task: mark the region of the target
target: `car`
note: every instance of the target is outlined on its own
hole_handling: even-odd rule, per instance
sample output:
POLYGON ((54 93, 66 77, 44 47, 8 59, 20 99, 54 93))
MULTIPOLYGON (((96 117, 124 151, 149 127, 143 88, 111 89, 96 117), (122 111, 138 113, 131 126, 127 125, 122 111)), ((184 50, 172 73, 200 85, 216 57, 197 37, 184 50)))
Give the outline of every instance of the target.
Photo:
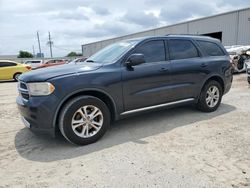
POLYGON ((18 81, 19 76, 23 73, 27 72, 31 70, 31 67, 27 65, 21 64, 14 61, 6 60, 0 60, 0 80, 14 80, 18 81))
POLYGON ((83 62, 88 58, 84 57, 80 57, 82 58, 77 58, 73 60, 68 62, 69 63, 79 63, 83 62))
POLYGON ((36 67, 35 69, 44 68, 53 66, 62 65, 67 63, 67 61, 63 59, 51 59, 53 60, 48 60, 48 61, 36 67))
POLYGON ((230 56, 232 65, 234 69, 232 70, 236 73, 239 73, 247 71, 246 70, 246 63, 249 59, 250 61, 250 46, 234 45, 236 46, 227 46, 225 47, 230 56))
POLYGON ((62 66, 47 68, 47 70, 36 70, 20 77, 19 86, 19 95, 17 99, 18 108, 24 123, 32 132, 40 132, 54 136, 57 135, 57 130, 69 141, 75 144, 82 145, 91 144, 101 138, 108 129, 112 122, 134 114, 163 107, 173 107, 178 105, 195 104, 199 110, 206 112, 213 112, 218 108, 221 102, 222 96, 230 90, 233 78, 229 56, 219 40, 203 36, 175 35, 169 35, 161 37, 146 37, 121 41, 108 46, 88 58, 84 63, 72 64, 67 64, 62 66))
POLYGON ((32 69, 36 68, 41 65, 43 64, 43 60, 28 60, 24 62, 24 64, 29 65, 32 69))
POLYGON ((247 79, 247 80, 250 85, 250 58, 249 60, 244 63, 246 63, 246 67, 247 79))

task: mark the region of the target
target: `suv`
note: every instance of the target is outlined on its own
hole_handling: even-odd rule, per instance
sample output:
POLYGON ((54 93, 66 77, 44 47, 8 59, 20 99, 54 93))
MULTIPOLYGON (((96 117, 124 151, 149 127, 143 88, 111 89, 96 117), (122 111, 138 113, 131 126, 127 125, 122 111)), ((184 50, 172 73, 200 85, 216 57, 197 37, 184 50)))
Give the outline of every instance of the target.
POLYGON ((68 64, 43 70, 36 70, 21 76, 19 84, 19 90, 20 94, 17 98, 17 102, 24 124, 32 130, 48 133, 55 135, 56 130, 59 129, 63 136, 72 143, 82 145, 93 143, 103 136, 112 121, 116 120, 134 113, 153 109, 161 107, 174 106, 181 104, 185 104, 194 103, 200 111, 211 112, 216 110, 220 104, 223 95, 228 92, 231 87, 232 81, 232 74, 229 56, 225 49, 217 39, 201 36, 169 35, 161 37, 151 37, 127 40, 116 43, 104 48, 87 59, 84 64, 68 64))

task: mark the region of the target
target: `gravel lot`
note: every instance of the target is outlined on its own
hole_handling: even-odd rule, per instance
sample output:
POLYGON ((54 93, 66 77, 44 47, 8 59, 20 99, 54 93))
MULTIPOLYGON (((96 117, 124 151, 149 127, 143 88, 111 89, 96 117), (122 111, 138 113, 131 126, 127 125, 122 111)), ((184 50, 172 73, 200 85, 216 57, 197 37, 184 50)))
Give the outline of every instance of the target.
POLYGON ((245 74, 235 75, 232 89, 223 99, 221 107, 214 113, 204 113, 197 111, 192 107, 182 107, 150 113, 122 120, 113 124, 110 130, 99 142, 88 146, 78 147, 70 144, 61 137, 56 138, 40 137, 30 132, 22 123, 16 107, 15 100, 17 93, 15 82, 8 82, 0 83, 0 187, 127 187, 237 187, 250 187, 250 88, 247 83, 245 74))

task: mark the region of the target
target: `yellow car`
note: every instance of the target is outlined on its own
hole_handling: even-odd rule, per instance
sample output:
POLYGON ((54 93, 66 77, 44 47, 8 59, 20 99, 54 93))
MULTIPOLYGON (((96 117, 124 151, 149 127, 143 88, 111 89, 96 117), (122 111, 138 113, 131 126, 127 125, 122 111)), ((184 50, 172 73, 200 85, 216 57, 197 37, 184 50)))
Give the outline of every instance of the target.
POLYGON ((14 79, 14 80, 18 81, 18 77, 23 73, 31 70, 31 67, 27 65, 21 64, 13 61, 5 60, 0 60, 0 80, 10 80, 14 79))

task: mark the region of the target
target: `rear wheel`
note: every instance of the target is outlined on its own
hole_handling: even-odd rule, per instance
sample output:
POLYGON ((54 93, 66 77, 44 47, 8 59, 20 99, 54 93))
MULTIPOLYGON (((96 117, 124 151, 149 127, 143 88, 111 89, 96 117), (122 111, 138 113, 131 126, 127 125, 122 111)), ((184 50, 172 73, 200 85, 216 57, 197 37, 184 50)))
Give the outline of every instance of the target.
POLYGON ((21 74, 22 73, 16 73, 16 75, 15 73, 13 77, 15 81, 18 81, 19 77, 21 74))
POLYGON ((223 93, 222 91, 222 87, 220 83, 216 81, 212 80, 213 81, 210 81, 204 86, 200 95, 200 97, 197 104, 197 108, 202 111, 207 112, 212 112, 216 110, 219 106, 220 105, 223 93))
POLYGON ((110 124, 110 114, 109 110, 104 102, 99 99, 95 97, 89 96, 82 96, 73 99, 66 104, 62 110, 61 114, 59 118, 59 128, 62 134, 66 139, 72 143, 79 145, 86 145, 95 142, 102 137, 107 130, 110 124))

